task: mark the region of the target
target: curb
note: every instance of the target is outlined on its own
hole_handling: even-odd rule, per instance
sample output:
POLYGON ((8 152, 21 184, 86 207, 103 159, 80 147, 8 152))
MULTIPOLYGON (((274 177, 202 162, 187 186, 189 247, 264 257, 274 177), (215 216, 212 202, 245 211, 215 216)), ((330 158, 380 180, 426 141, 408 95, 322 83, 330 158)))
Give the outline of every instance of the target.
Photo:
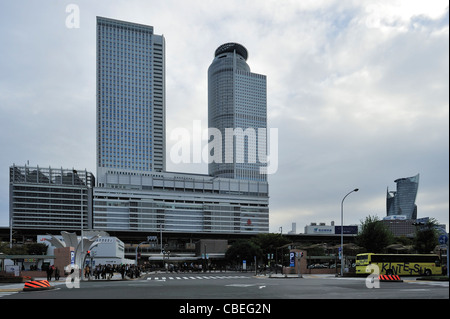
POLYGON ((0 292, 18 292, 23 290, 23 288, 3 288, 5 289, 0 288, 0 292))

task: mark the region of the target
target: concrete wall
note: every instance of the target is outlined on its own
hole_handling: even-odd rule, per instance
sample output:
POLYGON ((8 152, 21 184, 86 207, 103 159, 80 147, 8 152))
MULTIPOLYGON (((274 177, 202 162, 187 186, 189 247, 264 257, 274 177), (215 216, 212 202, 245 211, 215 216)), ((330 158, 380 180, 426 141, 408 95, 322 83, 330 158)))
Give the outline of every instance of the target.
MULTIPOLYGON (((64 270, 66 266, 71 264, 71 252, 74 252, 74 247, 64 247, 62 248, 55 248, 54 251, 54 255, 55 257, 54 262, 54 266, 59 269, 60 275, 61 277, 64 276, 64 270)), ((52 276, 53 278, 54 274, 54 272, 52 276)))

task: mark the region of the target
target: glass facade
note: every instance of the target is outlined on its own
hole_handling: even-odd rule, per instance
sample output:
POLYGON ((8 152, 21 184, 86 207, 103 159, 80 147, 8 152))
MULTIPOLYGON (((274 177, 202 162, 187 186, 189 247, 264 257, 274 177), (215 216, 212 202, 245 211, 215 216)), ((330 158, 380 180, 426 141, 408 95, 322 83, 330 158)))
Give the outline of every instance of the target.
POLYGON ((417 219, 417 207, 415 203, 416 198, 418 189, 419 179, 419 173, 415 176, 406 178, 402 178, 395 180, 397 187, 397 191, 391 191, 387 190, 386 208, 387 212, 387 216, 393 216, 397 215, 406 216, 407 219, 417 219))
POLYGON ((13 228, 20 229, 44 229, 67 230, 80 230, 83 223, 83 229, 92 228, 92 193, 95 182, 93 173, 71 169, 62 169, 19 166, 13 165, 10 169, 10 218, 13 228))
POLYGON ((114 172, 109 172, 106 179, 107 187, 94 188, 94 198, 93 203, 94 213, 93 224, 95 229, 104 230, 142 231, 155 232, 161 230, 165 232, 239 233, 263 233, 269 230, 268 186, 267 182, 246 181, 231 179, 215 178, 205 175, 174 173, 154 173, 126 178, 114 172))
POLYGON ((215 57, 208 70, 208 127, 218 129, 221 133, 221 160, 209 163, 209 174, 213 176, 246 180, 267 181, 266 174, 260 174, 260 168, 265 165, 265 159, 261 156, 267 154, 266 145, 267 113, 266 76, 250 72, 250 68, 246 62, 248 55, 247 51, 242 45, 235 43, 226 43, 218 48, 215 52, 215 57), (226 134, 228 128, 234 131, 234 141, 232 145, 226 143, 226 134))
POLYGON ((132 172, 162 171, 165 167, 164 135, 165 111, 164 37, 153 34, 153 27, 105 18, 97 17, 97 177, 102 177, 104 169, 112 168, 132 172))

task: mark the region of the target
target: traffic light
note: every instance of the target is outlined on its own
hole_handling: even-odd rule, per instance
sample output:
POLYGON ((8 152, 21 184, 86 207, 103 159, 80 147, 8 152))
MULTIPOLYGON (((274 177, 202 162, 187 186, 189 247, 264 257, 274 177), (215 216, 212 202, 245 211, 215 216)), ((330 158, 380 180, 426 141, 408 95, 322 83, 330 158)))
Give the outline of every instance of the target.
POLYGON ((85 256, 90 257, 90 249, 89 251, 88 249, 87 254, 87 255, 85 256))

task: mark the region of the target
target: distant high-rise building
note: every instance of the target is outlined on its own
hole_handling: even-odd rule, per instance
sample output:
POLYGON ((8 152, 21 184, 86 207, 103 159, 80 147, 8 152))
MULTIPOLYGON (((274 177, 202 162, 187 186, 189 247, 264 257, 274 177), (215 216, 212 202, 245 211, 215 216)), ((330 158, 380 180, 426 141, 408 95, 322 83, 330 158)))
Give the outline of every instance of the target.
POLYGON ((163 171, 165 167, 165 41, 163 36, 154 34, 152 26, 143 25, 100 17, 97 17, 97 177, 100 186, 104 183, 104 176, 109 171, 119 172, 124 175, 154 171, 163 171))
POLYGON ((395 216, 397 215, 406 216, 407 219, 417 219, 417 207, 415 203, 416 198, 418 189, 419 179, 419 173, 415 176, 406 178, 400 178, 394 181, 397 185, 397 191, 390 191, 387 188, 386 208, 387 212, 387 216, 395 216))
MULTIPOLYGON (((267 181, 267 174, 261 174, 260 168, 265 167, 265 159, 261 156, 267 154, 266 144, 267 114, 266 81, 266 75, 252 73, 247 63, 248 53, 245 47, 236 43, 226 43, 216 49, 214 59, 208 70, 208 127, 218 129, 221 134, 220 149, 219 153, 212 157, 214 161, 209 164, 209 175, 214 176, 244 180, 267 181), (226 143, 227 130, 234 133, 234 142, 226 143)), ((218 151, 215 147, 213 153, 218 151)))

